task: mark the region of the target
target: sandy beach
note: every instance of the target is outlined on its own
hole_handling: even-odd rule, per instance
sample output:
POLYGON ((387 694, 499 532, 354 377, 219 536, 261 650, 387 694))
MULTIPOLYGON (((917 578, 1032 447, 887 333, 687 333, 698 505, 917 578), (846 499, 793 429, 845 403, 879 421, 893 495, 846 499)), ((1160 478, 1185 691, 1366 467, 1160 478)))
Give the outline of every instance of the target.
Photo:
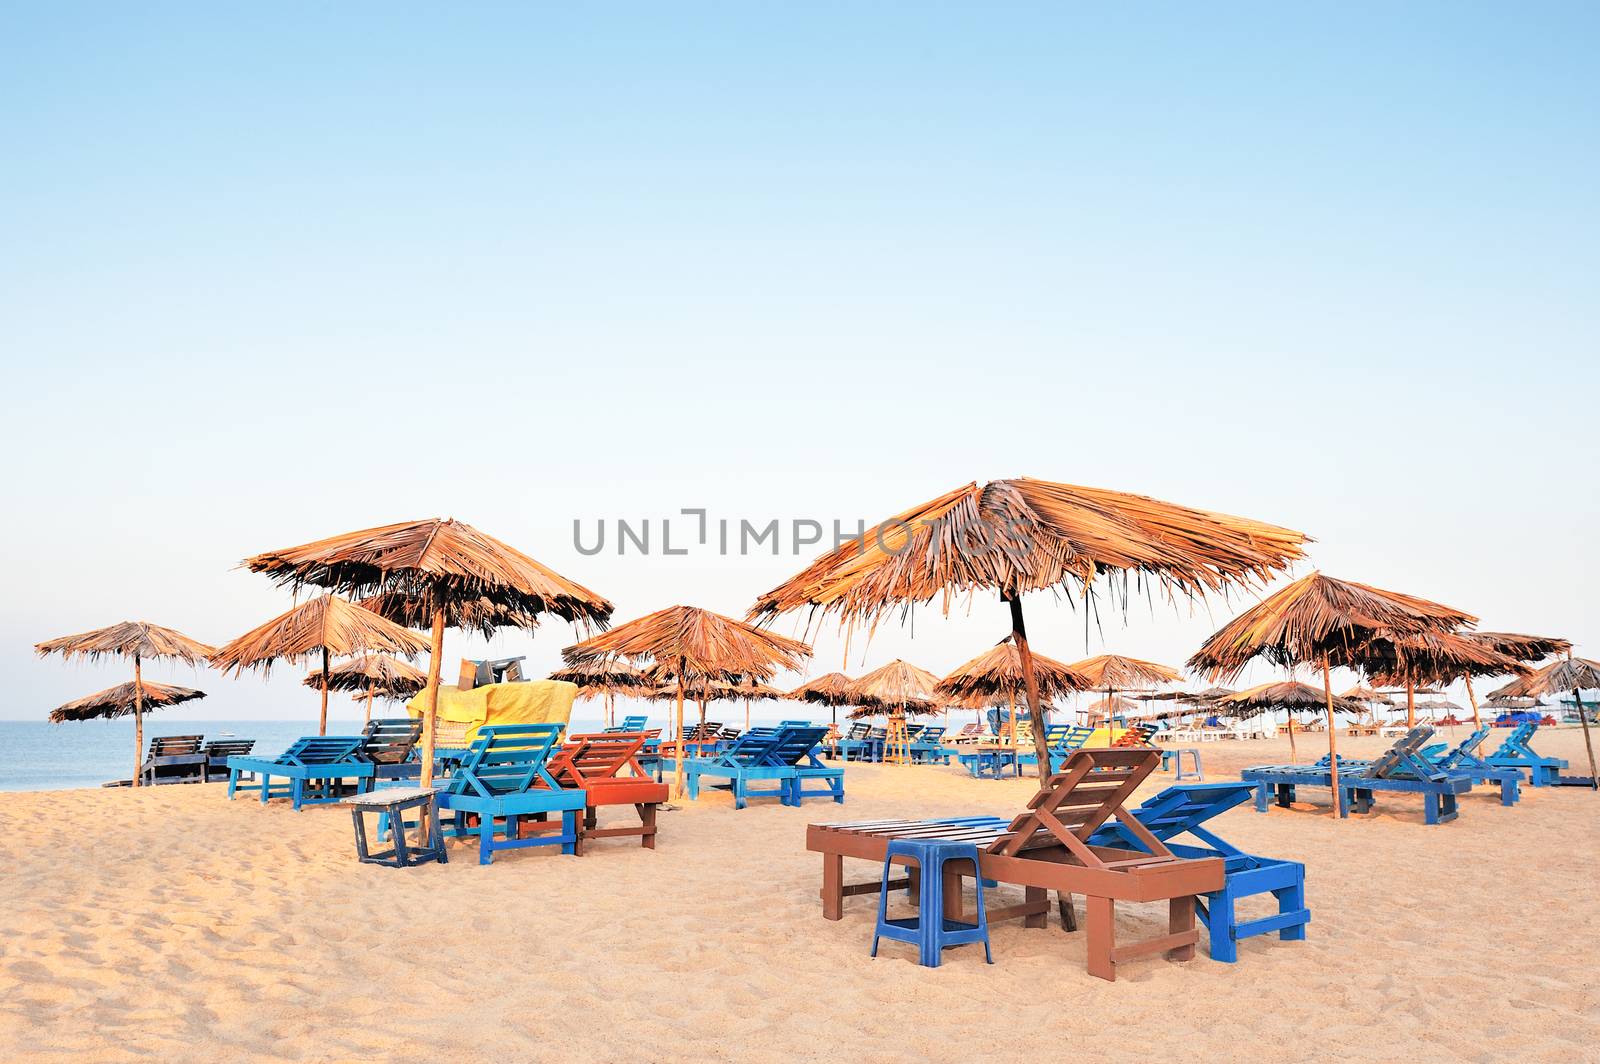
MULTIPOLYGON (((1224 815, 1217 831, 1246 850, 1306 862, 1313 921, 1307 942, 1246 941, 1238 964, 1144 960, 1126 965, 1113 985, 1086 975, 1082 935, 997 924, 992 968, 974 947, 948 951, 942 969, 919 968, 911 948, 887 943, 879 960, 868 959, 873 900, 849 898, 843 922, 825 923, 819 909, 820 858, 804 850, 804 825, 814 821, 1015 811, 1033 790, 1029 781, 974 781, 957 767, 849 766, 845 807, 816 801, 796 810, 765 803, 737 813, 721 793, 664 813, 658 851, 605 839, 579 859, 538 851, 504 854, 486 869, 460 844, 447 865, 395 871, 356 863, 346 811, 224 799, 223 785, 5 794, 0 809, 0 1057, 9 1060, 262 1060, 912 1061, 926 1059, 1233 1059, 1245 1051, 1269 1059, 1572 1060, 1589 1057, 1600 1038, 1600 998, 1593 981, 1593 856, 1600 844, 1600 797, 1580 788, 1525 789, 1521 805, 1504 809, 1487 787, 1464 799, 1458 822, 1427 828, 1416 800, 1380 800, 1379 813, 1339 822, 1309 806, 1261 815, 1246 806, 1224 815)), ((1283 738, 1204 745, 1208 779, 1227 778, 1246 764, 1287 760, 1283 738)), ((1583 739, 1575 729, 1543 730, 1537 746, 1580 763, 1583 739)), ((1120 927, 1154 931, 1158 907, 1121 906, 1120 927)), ((1351 754, 1373 753, 1386 743, 1369 738, 1341 744, 1351 754)), ((877 874, 868 864, 851 863, 850 881, 877 874)), ((1302 756, 1327 738, 1303 736, 1302 756)))

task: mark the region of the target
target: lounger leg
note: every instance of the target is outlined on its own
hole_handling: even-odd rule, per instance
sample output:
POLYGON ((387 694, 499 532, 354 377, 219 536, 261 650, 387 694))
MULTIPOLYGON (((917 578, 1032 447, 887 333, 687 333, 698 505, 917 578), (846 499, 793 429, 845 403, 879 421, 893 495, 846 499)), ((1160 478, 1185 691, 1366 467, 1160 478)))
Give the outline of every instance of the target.
POLYGON ((824 919, 834 921, 842 920, 843 890, 843 855, 834 853, 823 853, 823 876, 821 892, 824 919))
POLYGON ((292 809, 297 812, 301 810, 303 802, 304 792, 304 780, 297 777, 292 781, 291 788, 292 809))
POLYGON ((262 772, 260 779, 260 803, 267 804, 269 800, 270 782, 270 773, 262 772))
POLYGON ((239 775, 239 770, 230 768, 227 795, 228 800, 233 799, 236 791, 239 775))
POLYGON ((1064 932, 1075 932, 1078 928, 1072 895, 1067 892, 1058 892, 1058 908, 1064 932))
POLYGON ((1459 810, 1458 804, 1459 800, 1458 795, 1453 793, 1441 795, 1440 822, 1449 822, 1457 819, 1459 810))
POLYGON ((479 840, 479 865, 488 865, 492 863, 494 824, 494 817, 486 813, 480 816, 477 828, 479 840))
MULTIPOLYGON (((1176 934, 1195 931, 1196 923, 1195 900, 1193 895, 1170 898, 1169 905, 1169 933, 1176 934)), ((1195 957, 1195 945, 1191 943, 1168 951, 1166 955, 1168 959, 1176 961, 1189 961, 1195 957)))
POLYGON ((1024 888, 1025 902, 1029 909, 1024 918, 1024 928, 1043 928, 1048 926, 1048 889, 1038 887, 1028 886, 1024 888))
POLYGON ((561 852, 565 855, 580 855, 580 842, 578 834, 578 813, 574 809, 562 812, 562 836, 564 840, 561 847, 561 852))
POLYGON ((1112 899, 1090 895, 1086 897, 1087 921, 1087 970, 1090 975, 1110 981, 1115 981, 1115 966, 1111 956, 1114 948, 1114 903, 1112 899))
MULTIPOLYGON (((1280 913, 1300 911, 1305 908, 1304 880, 1300 879, 1292 886, 1272 891, 1278 902, 1280 913)), ((1282 929, 1279 933, 1280 940, 1304 940, 1306 936, 1306 929, 1303 923, 1282 929)))
POLYGON ((1237 962, 1237 944, 1233 932, 1236 920, 1235 913, 1235 898, 1226 885, 1222 891, 1207 896, 1207 909, 1204 922, 1208 932, 1210 957, 1218 962, 1231 963, 1237 962))
POLYGON ((1255 804, 1257 812, 1264 813, 1268 811, 1270 797, 1269 793, 1270 789, 1270 785, 1264 782, 1257 785, 1255 796, 1255 804))
POLYGON ((656 849, 657 815, 657 806, 654 802, 642 805, 636 806, 640 816, 643 829, 641 844, 643 848, 656 849))

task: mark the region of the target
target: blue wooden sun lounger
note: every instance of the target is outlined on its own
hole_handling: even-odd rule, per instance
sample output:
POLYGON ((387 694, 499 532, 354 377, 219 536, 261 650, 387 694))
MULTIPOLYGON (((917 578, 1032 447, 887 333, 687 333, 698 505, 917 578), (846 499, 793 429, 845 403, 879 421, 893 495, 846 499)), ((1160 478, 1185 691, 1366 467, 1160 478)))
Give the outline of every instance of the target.
MULTIPOLYGON (((1420 794, 1424 797, 1425 822, 1431 825, 1455 820, 1458 815, 1458 796, 1471 790, 1474 781, 1468 776, 1441 771, 1420 756, 1420 749, 1434 733, 1428 725, 1412 729, 1376 760, 1362 766, 1352 762, 1348 771, 1341 760, 1337 806, 1341 818, 1353 811, 1363 813, 1371 810, 1376 790, 1420 794)), ((1260 766, 1244 769, 1240 779, 1259 785, 1255 803, 1258 811, 1267 812, 1269 798, 1275 795, 1277 805, 1286 808, 1294 802, 1298 786, 1331 787, 1331 767, 1327 764, 1310 765, 1260 766)))
POLYGON ((1512 768, 1528 771, 1529 781, 1535 787, 1558 785, 1561 770, 1568 767, 1567 760, 1539 755, 1529 744, 1539 725, 1535 720, 1516 725, 1498 749, 1484 760, 1487 765, 1498 768, 1512 768))
POLYGON ((228 758, 229 779, 228 798, 234 797, 242 776, 248 774, 259 783, 260 802, 265 803, 275 797, 289 797, 296 812, 306 804, 320 804, 340 800, 338 782, 345 780, 370 780, 374 773, 374 766, 358 757, 365 736, 311 736, 301 738, 275 759, 250 756, 228 758), (282 781, 274 785, 274 777, 282 781))
POLYGON ((956 753, 954 749, 943 745, 943 737, 946 730, 943 726, 923 726, 910 743, 909 749, 913 762, 921 764, 947 764, 956 753))
MULTIPOLYGON (((1200 825, 1250 799, 1258 788, 1253 784, 1241 781, 1180 785, 1167 788, 1130 813, 1177 856, 1187 858, 1219 857, 1224 860, 1226 880, 1222 889, 1196 896, 1197 911, 1208 932, 1210 957, 1230 964, 1237 960, 1239 940, 1276 931, 1282 940, 1304 940, 1310 917, 1304 893, 1305 867, 1302 863, 1247 854, 1200 825), (1275 915, 1239 920, 1236 905, 1241 898, 1272 893, 1279 909, 1275 915), (1199 844, 1175 844, 1171 840, 1187 833, 1199 844)), ((1089 845, 1115 846, 1150 852, 1137 836, 1118 821, 1110 822, 1088 839, 1089 845)))
POLYGON ((584 790, 560 787, 545 766, 563 731, 564 725, 547 723, 482 726, 459 767, 447 780, 439 781, 438 809, 451 815, 444 827, 446 837, 478 836, 480 864, 489 865, 498 850, 559 845, 563 854, 576 853, 578 817, 585 810, 586 798, 584 790), (546 821, 549 813, 560 813, 559 825, 546 821))
POLYGON ((735 799, 735 809, 744 809, 749 798, 777 797, 783 805, 799 806, 804 797, 830 796, 838 803, 844 802, 844 769, 826 766, 815 754, 828 729, 809 725, 805 727, 754 728, 740 736, 731 746, 713 755, 685 758, 684 769, 688 797, 697 799, 703 778, 726 779, 735 799), (807 782, 822 782, 822 790, 806 789, 807 782), (772 784, 771 789, 756 789, 765 784, 772 784))
POLYGON ((1451 749, 1443 743, 1429 745, 1420 751, 1421 756, 1437 768, 1448 773, 1467 776, 1476 783, 1492 783, 1500 786, 1502 805, 1515 805, 1519 798, 1521 771, 1515 768, 1491 766, 1478 755, 1477 750, 1491 732, 1490 726, 1481 726, 1451 749))

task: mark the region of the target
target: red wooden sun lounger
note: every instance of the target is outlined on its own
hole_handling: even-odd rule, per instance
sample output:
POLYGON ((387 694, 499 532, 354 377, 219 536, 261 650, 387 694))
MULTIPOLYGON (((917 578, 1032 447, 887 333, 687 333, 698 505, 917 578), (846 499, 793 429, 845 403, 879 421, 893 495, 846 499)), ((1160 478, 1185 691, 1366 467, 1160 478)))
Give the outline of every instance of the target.
MULTIPOLYGON (((1083 893, 1087 902, 1087 969, 1091 975, 1114 981, 1117 964, 1141 956, 1164 952, 1171 960, 1191 960, 1198 937, 1195 922, 1195 894, 1221 890, 1226 876, 1223 859, 1177 857, 1126 809, 1124 802, 1160 762, 1160 752, 1147 748, 1079 750, 1071 755, 1008 827, 970 821, 904 820, 809 825, 806 847, 823 855, 823 916, 831 921, 841 919, 844 896, 878 892, 881 882, 845 885, 842 859, 851 857, 883 864, 890 839, 911 837, 967 842, 979 848, 979 872, 984 878, 1024 886, 1024 904, 988 911, 988 921, 1022 916, 1027 927, 1045 927, 1049 910, 1048 891, 1058 891, 1066 925, 1070 894, 1083 893), (1116 945, 1114 912, 1117 901, 1168 901, 1170 930, 1165 935, 1121 946, 1116 945), (1144 851, 1088 844, 1086 840, 1113 817, 1145 847, 1144 851)), ((960 919, 960 872, 949 871, 944 893, 950 919, 960 919)))
POLYGON ((567 743, 549 760, 549 770, 563 788, 580 788, 585 794, 586 806, 579 852, 584 841, 597 838, 639 836, 643 848, 655 849, 658 807, 669 799, 666 783, 658 783, 644 771, 637 759, 647 741, 659 735, 659 730, 634 732, 615 732, 571 735, 567 743), (597 825, 598 806, 634 806, 640 820, 639 826, 615 826, 600 829, 597 825))

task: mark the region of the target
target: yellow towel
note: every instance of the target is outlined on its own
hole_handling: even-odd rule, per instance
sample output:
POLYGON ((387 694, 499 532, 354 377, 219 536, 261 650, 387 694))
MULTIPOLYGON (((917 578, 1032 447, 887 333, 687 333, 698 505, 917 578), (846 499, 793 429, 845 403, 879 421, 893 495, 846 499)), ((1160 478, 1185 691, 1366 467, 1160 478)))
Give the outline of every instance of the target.
MULTIPOLYGON (((575 684, 562 681, 541 680, 486 685, 464 692, 453 686, 441 686, 438 693, 435 743, 438 748, 460 748, 471 744, 480 726, 525 723, 553 723, 568 724, 578 689, 575 684)), ((411 716, 420 718, 425 711, 427 696, 426 691, 417 693, 405 706, 411 716)))

